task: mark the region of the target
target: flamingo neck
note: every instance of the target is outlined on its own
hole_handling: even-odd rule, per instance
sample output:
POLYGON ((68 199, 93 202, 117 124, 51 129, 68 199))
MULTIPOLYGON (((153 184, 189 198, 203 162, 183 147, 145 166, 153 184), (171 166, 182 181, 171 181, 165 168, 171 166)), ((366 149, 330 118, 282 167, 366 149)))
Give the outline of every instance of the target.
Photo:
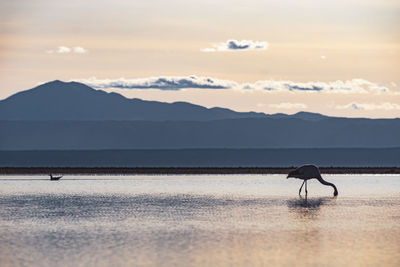
POLYGON ((335 185, 332 183, 326 181, 321 177, 319 177, 318 180, 321 184, 333 187, 334 191, 334 196, 337 196, 338 195, 338 191, 335 185))

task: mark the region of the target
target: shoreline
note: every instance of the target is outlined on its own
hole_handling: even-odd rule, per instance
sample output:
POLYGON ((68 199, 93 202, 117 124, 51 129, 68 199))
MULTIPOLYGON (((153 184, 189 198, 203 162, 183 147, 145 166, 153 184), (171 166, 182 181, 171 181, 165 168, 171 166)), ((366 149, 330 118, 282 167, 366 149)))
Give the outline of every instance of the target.
MULTIPOLYGON (((118 167, 0 167, 0 175, 48 175, 49 173, 53 173, 66 175, 70 174, 75 175, 83 174, 84 175, 187 175, 228 174, 286 174, 291 170, 295 169, 295 167, 211 167, 136 167, 132 168, 118 167)), ((400 167, 320 167, 321 174, 400 174, 400 167)))

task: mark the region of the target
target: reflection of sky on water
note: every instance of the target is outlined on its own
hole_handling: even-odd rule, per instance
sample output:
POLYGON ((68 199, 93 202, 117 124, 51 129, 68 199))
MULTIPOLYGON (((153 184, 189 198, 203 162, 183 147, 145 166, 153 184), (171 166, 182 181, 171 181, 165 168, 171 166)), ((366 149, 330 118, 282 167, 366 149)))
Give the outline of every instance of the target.
POLYGON ((297 191, 301 183, 289 181, 280 176, 238 176, 175 176, 103 177, 100 181, 86 176, 87 180, 68 180, 53 182, 45 180, 22 180, 16 177, 4 177, 0 181, 0 257, 2 266, 28 265, 49 266, 67 263, 72 266, 103 265, 152 265, 163 266, 176 264, 186 266, 209 265, 227 266, 236 265, 363 265, 367 264, 397 266, 400 259, 400 194, 400 178, 393 176, 329 176, 325 178, 337 184, 340 196, 333 199, 331 190, 317 183, 309 183, 309 198, 298 198, 297 191))

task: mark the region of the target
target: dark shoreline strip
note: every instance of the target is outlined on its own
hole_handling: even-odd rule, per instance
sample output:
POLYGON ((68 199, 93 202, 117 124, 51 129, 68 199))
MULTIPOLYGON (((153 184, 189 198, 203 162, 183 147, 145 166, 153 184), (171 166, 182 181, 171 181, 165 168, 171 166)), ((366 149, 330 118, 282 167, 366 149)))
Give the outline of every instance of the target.
MULTIPOLYGON (((197 174, 286 174, 295 167, 290 168, 276 167, 222 167, 218 168, 212 167, 207 168, 203 167, 139 167, 135 168, 113 167, 100 167, 96 168, 90 167, 85 168, 81 167, 0 167, 0 175, 48 175, 49 173, 64 174, 107 175, 174 175, 197 174)), ((321 173, 328 174, 400 174, 400 167, 320 167, 321 173)))

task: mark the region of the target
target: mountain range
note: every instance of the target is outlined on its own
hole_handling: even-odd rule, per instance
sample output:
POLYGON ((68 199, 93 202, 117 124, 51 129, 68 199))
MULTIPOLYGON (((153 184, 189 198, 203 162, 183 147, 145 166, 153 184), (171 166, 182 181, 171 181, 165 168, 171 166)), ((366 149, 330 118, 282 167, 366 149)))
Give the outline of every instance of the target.
POLYGON ((35 121, 58 120, 85 121, 105 121, 109 120, 118 121, 148 120, 151 121, 177 121, 181 120, 196 121, 223 119, 252 118, 284 117, 285 114, 268 115, 263 113, 249 112, 236 112, 229 109, 219 108, 213 108, 209 109, 205 107, 184 102, 167 103, 154 101, 147 101, 135 98, 129 99, 119 94, 113 92, 109 93, 101 90, 96 90, 83 84, 75 82, 64 82, 56 80, 39 86, 29 90, 20 92, 4 100, 0 101, 0 120, 31 120, 35 121))
POLYGON ((75 82, 53 81, 25 91, 20 92, 0 101, 0 150, 80 149, 135 149, 200 148, 335 148, 400 147, 400 119, 375 119, 330 117, 315 113, 301 112, 291 115, 281 113, 273 114, 250 112, 238 112, 223 108, 208 108, 184 102, 167 103, 137 99, 129 99, 117 93, 109 93, 75 82))

